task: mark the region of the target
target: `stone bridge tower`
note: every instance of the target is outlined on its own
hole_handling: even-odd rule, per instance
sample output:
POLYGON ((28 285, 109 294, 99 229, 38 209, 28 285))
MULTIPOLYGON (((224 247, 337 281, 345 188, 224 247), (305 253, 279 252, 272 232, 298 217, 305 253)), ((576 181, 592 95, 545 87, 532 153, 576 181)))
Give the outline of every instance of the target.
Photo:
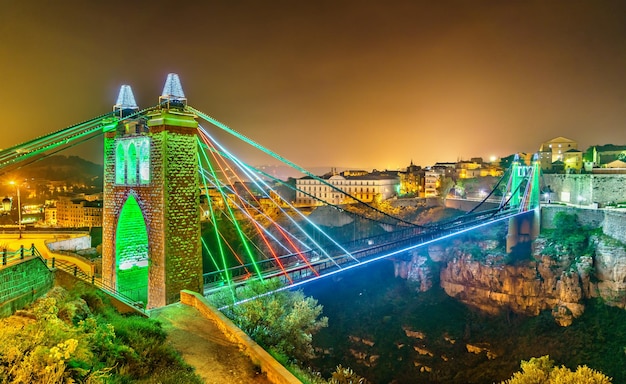
POLYGON ((123 86, 114 109, 122 119, 115 130, 105 133, 104 146, 103 264, 102 271, 103 283, 134 300, 143 302, 147 308, 159 307, 178 301, 180 290, 185 289, 202 292, 202 263, 200 237, 198 157, 196 136, 198 124, 194 115, 185 111, 186 101, 177 74, 169 74, 157 109, 145 115, 135 115, 138 109, 129 86, 123 86))
POLYGON ((508 231, 506 241, 506 250, 509 254, 517 245, 524 245, 530 247, 531 242, 538 237, 540 230, 540 185, 541 163, 535 153, 531 166, 524 166, 520 165, 519 157, 516 155, 511 167, 511 197, 509 203, 512 208, 516 208, 525 203, 527 211, 522 214, 509 219, 508 231))

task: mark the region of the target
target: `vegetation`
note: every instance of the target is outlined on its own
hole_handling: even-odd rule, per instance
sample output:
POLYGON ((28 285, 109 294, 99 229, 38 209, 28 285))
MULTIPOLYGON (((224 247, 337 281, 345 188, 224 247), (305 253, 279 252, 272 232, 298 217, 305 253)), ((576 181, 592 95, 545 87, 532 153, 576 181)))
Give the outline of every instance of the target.
POLYGON ((323 308, 313 297, 305 297, 302 291, 291 292, 287 290, 277 291, 282 287, 282 283, 277 279, 262 281, 255 280, 236 290, 233 298, 229 294, 223 295, 216 295, 209 298, 215 306, 222 307, 231 303, 249 298, 253 299, 224 309, 224 313, 241 329, 264 348, 288 356, 292 359, 303 361, 313 357, 312 336, 322 328, 328 326, 328 318, 320 317, 323 308))
POLYGON ((69 292, 56 286, 44 297, 34 302, 30 308, 0 322, 0 383, 126 383, 134 381, 169 383, 183 382, 190 383, 202 383, 190 367, 186 366, 175 351, 165 343, 166 335, 158 321, 135 316, 122 316, 105 303, 105 296, 89 287, 82 286, 69 292))
POLYGON ((571 214, 564 212, 558 212, 553 219, 554 229, 546 232, 545 236, 547 240, 546 246, 543 252, 547 255, 558 257, 563 255, 580 256, 590 252, 590 239, 591 231, 581 225, 576 214, 571 214))
POLYGON ((532 384, 536 383, 549 384, 577 384, 581 383, 590 384, 607 384, 611 383, 611 379, 603 374, 586 366, 578 366, 575 372, 563 366, 559 367, 554 367, 554 363, 547 355, 539 358, 532 358, 528 361, 521 361, 521 372, 516 372, 513 377, 501 383, 504 384, 532 384))
POLYGON ((362 377, 356 374, 352 369, 344 367, 338 365, 336 369, 332 374, 332 376, 329 381, 329 384, 365 384, 366 380, 362 377))

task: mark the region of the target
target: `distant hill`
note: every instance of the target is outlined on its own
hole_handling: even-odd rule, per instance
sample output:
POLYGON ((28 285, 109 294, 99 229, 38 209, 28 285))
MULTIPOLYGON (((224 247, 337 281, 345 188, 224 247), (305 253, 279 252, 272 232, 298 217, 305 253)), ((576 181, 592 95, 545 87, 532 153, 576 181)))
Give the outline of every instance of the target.
POLYGON ((94 163, 77 156, 54 155, 26 166, 18 171, 12 173, 17 176, 40 179, 45 179, 53 181, 65 181, 70 184, 102 185, 103 165, 94 163))

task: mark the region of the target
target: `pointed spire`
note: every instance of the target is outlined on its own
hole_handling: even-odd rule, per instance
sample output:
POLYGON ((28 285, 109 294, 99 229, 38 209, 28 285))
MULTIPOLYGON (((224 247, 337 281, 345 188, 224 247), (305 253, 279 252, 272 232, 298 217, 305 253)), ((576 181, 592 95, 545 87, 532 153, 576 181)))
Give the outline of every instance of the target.
POLYGON ((119 117, 123 117, 128 115, 138 110, 139 109, 136 103, 131 87, 128 85, 121 85, 120 89, 116 103, 113 107, 113 111, 119 113, 119 117))
POLYGON ((164 86, 162 94, 159 98, 159 104, 163 106, 167 109, 171 107, 183 108, 187 105, 187 100, 182 89, 181 83, 178 75, 174 73, 170 73, 167 77, 166 82, 164 86))
POLYGON ((174 73, 167 74, 166 82, 161 96, 164 98, 168 98, 171 100, 181 100, 186 99, 181 85, 180 80, 178 75, 174 73))
POLYGON ((128 85, 122 85, 119 92, 116 104, 112 107, 114 111, 120 111, 137 110, 139 109, 136 103, 131 87, 128 85))

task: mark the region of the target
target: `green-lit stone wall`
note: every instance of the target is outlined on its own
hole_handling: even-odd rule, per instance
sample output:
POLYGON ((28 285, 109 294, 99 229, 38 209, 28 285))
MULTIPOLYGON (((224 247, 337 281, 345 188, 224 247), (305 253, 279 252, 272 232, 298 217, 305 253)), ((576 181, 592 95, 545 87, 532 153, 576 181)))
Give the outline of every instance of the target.
POLYGON ((54 278, 51 272, 40 258, 37 258, 11 265, 0 267, 0 317, 10 316, 16 310, 22 308, 36 298, 42 295, 52 287, 54 278))
POLYGON ((196 130, 197 124, 193 115, 182 113, 172 113, 164 110, 153 113, 150 117, 148 132, 129 136, 119 131, 105 133, 103 236, 103 282, 115 287, 121 276, 117 276, 116 248, 117 230, 122 208, 131 194, 134 198, 143 215, 147 232, 149 264, 148 271, 148 308, 159 307, 178 301, 181 289, 202 291, 202 263, 200 239, 200 223, 196 130), (149 137, 149 153, 142 151, 141 145, 137 145, 139 183, 135 185, 121 185, 115 183, 116 142, 131 140, 138 142, 149 137), (142 169, 142 159, 148 159, 151 165, 146 169, 142 169))

